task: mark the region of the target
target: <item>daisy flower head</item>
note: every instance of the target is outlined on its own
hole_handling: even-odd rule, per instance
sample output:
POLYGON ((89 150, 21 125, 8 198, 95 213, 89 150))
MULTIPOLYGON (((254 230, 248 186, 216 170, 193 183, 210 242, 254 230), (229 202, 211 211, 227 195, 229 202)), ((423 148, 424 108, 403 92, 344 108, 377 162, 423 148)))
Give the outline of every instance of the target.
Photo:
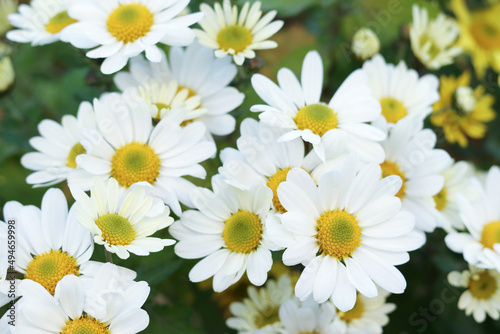
POLYGON ((436 205, 434 196, 438 195, 443 188, 445 178, 440 173, 453 162, 447 151, 435 148, 437 137, 431 129, 423 129, 423 121, 417 118, 407 118, 397 123, 389 132, 388 137, 383 144, 386 154, 386 160, 381 164, 382 176, 395 175, 399 176, 403 182, 396 196, 400 198, 404 209, 414 213, 416 220, 416 229, 420 231, 432 232, 438 224, 440 215, 436 205))
POLYGON ((446 245, 453 251, 459 253, 463 253, 464 259, 471 265, 482 268, 493 269, 500 270, 500 209, 498 205, 500 198, 500 168, 497 166, 492 166, 488 172, 484 184, 476 180, 475 184, 478 194, 477 198, 472 201, 463 196, 459 196, 457 199, 460 211, 460 217, 467 230, 464 232, 451 232, 445 238, 446 245))
POLYGON ((237 330, 239 334, 253 334, 258 330, 265 330, 269 331, 281 329, 282 325, 280 321, 279 314, 280 306, 293 297, 293 290, 291 278, 288 274, 284 274, 276 281, 271 279, 267 281, 265 286, 258 289, 252 286, 247 287, 248 297, 241 302, 233 302, 229 307, 232 317, 226 320, 227 327, 237 330))
POLYGON ((152 80, 149 84, 145 84, 137 89, 133 88, 125 91, 125 95, 133 94, 136 97, 144 99, 147 103, 151 105, 151 116, 156 123, 163 119, 168 119, 182 126, 191 122, 206 113, 206 109, 200 107, 201 100, 199 96, 192 96, 188 89, 181 87, 175 80, 171 80, 167 83, 162 84, 152 80))
POLYGON ((176 16, 189 4, 189 0, 137 0, 133 1, 125 0, 115 0, 111 2, 104 2, 97 0, 73 1, 68 9, 69 15, 79 21, 61 33, 61 39, 78 48, 86 49, 95 48, 85 54, 90 58, 105 58, 100 70, 105 74, 112 74, 123 68, 127 63, 129 58, 136 56, 144 51, 147 59, 152 62, 161 62, 162 53, 157 44, 161 43, 174 46, 183 46, 191 44, 195 37, 193 32, 189 27, 200 19, 204 15, 200 12, 181 16, 176 16))
POLYGON ((338 333, 334 323, 335 315, 335 309, 331 303, 318 304, 311 298, 301 302, 296 298, 292 298, 282 304, 279 309, 279 317, 282 327, 278 329, 264 329, 254 332, 257 334, 305 334, 310 333, 333 334, 338 333))
POLYGON ((18 13, 8 15, 11 25, 19 29, 8 31, 6 36, 9 40, 21 43, 30 43, 34 46, 39 45, 43 45, 55 42, 59 40, 63 31, 68 27, 78 21, 69 16, 67 12, 70 0, 32 0, 29 5, 25 4, 20 4, 18 8, 18 13))
POLYGON ((261 121, 270 125, 288 130, 277 140, 286 141, 301 137, 304 141, 312 143, 314 149, 321 159, 325 161, 325 151, 330 148, 324 147, 322 139, 326 133, 331 132, 333 136, 346 136, 347 148, 351 151, 357 152, 364 161, 375 162, 381 162, 384 158, 384 152, 379 142, 385 139, 386 135, 383 131, 367 123, 375 120, 380 116, 381 108, 377 100, 373 98, 366 75, 360 70, 351 73, 335 93, 328 104, 321 102, 321 96, 323 84, 323 65, 320 55, 315 51, 311 51, 305 57, 302 68, 301 82, 299 82, 293 72, 286 68, 280 69, 278 73, 279 86, 261 74, 255 74, 252 78, 252 84, 255 91, 267 105, 254 105, 250 111, 260 112, 259 117, 261 121))
POLYGON ((495 100, 494 96, 485 92, 485 87, 481 85, 475 88, 470 86, 471 76, 467 71, 458 77, 452 76, 440 76, 440 100, 433 105, 433 111, 430 118, 432 124, 442 128, 444 132, 446 141, 450 143, 457 143, 462 147, 468 147, 468 138, 476 139, 480 139, 485 136, 487 129, 486 123, 491 121, 496 117, 496 113, 493 107, 495 100))
POLYGON ((242 65, 245 59, 250 59, 255 58, 255 50, 271 49, 277 47, 277 43, 267 39, 280 30, 284 23, 280 20, 271 22, 277 14, 275 10, 268 13, 262 17, 261 2, 257 1, 250 6, 250 2, 246 2, 239 13, 236 5, 231 6, 230 0, 224 0, 222 7, 219 3, 215 3, 214 8, 204 3, 200 5, 200 10, 206 15, 198 22, 202 29, 194 29, 200 44, 215 50, 215 57, 222 58, 230 54, 237 65, 242 65))
POLYGON ((235 127, 235 118, 228 113, 236 108, 243 102, 244 94, 229 85, 236 75, 237 71, 236 67, 229 58, 219 59, 214 57, 213 51, 195 42, 186 48, 176 47, 171 47, 168 59, 162 54, 162 60, 158 63, 149 62, 141 56, 133 58, 130 64, 130 72, 121 72, 115 75, 114 79, 115 83, 122 91, 135 89, 141 97, 154 104, 156 108, 153 112, 159 113, 160 118, 169 115, 172 108, 184 105, 187 111, 179 115, 184 124, 197 120, 205 124, 210 132, 215 135, 227 135, 233 132, 235 127))
POLYGON ((77 156, 76 161, 82 170, 69 175, 68 182, 70 188, 77 187, 88 191, 91 187, 94 175, 105 179, 112 177, 124 188, 128 188, 135 183, 146 182, 151 185, 151 195, 162 198, 175 214, 180 215, 181 211, 179 201, 191 207, 193 206, 188 192, 196 187, 182 176, 188 175, 203 179, 207 174, 199 163, 213 156, 216 150, 215 144, 206 140, 206 128, 201 122, 194 122, 182 127, 166 118, 153 127, 149 104, 141 99, 130 99, 116 93, 102 95, 101 99, 95 99, 93 105, 97 126, 95 130, 83 132, 81 143, 87 153, 77 156))
POLYGON ((379 127, 386 128, 409 116, 414 116, 423 119, 432 112, 432 104, 439 100, 438 88, 439 82, 436 76, 429 74, 420 77, 416 71, 412 69, 408 69, 407 65, 402 61, 396 66, 392 64, 387 64, 381 55, 375 55, 371 60, 367 61, 363 64, 363 70, 368 78, 368 83, 372 91, 373 97, 379 101, 382 111, 382 115, 376 122, 379 127))
POLYGON ((457 43, 463 50, 467 54, 471 56, 473 66, 478 76, 483 77, 487 68, 492 67, 496 72, 500 72, 500 22, 498 18, 500 15, 500 3, 494 2, 487 7, 476 9, 470 11, 467 7, 465 0, 451 0, 451 8, 457 18, 457 20, 460 30, 459 38, 457 43))
POLYGON ((21 164, 28 169, 35 171, 27 177, 26 182, 35 186, 50 186, 66 180, 70 174, 74 172, 78 167, 76 161, 77 156, 86 152, 80 141, 80 134, 85 129, 95 129, 95 119, 92 105, 88 102, 82 102, 79 107, 77 117, 70 115, 64 115, 60 123, 48 119, 40 121, 38 129, 41 136, 32 137, 29 141, 31 146, 38 151, 24 154, 21 160, 21 164))
POLYGON ((356 298, 356 302, 354 306, 351 310, 344 312, 337 310, 337 316, 335 320, 335 324, 339 331, 338 333, 349 334, 363 333, 370 334, 381 334, 383 331, 382 327, 389 323, 389 319, 388 314, 392 312, 396 309, 396 305, 392 303, 387 303, 386 300, 390 294, 380 288, 378 296, 372 298, 368 298, 358 293, 356 298))
POLYGON ((424 237, 414 231, 414 215, 401 209, 401 200, 395 196, 403 183, 397 175, 380 179, 381 169, 379 165, 371 163, 364 165, 361 169, 357 169, 357 157, 353 154, 346 161, 340 170, 334 170, 323 175, 317 185, 308 173, 299 168, 295 168, 287 174, 287 179, 278 188, 279 199, 287 212, 280 216, 281 225, 270 221, 268 225, 269 234, 273 242, 285 248, 283 255, 284 264, 290 266, 301 264, 305 266, 295 287, 295 295, 301 300, 306 300, 311 294, 316 302, 322 303, 331 298, 335 306, 344 312, 353 308, 356 301, 356 291, 370 298, 378 295, 376 284, 393 293, 402 293, 406 286, 405 277, 394 267, 409 260, 408 251, 416 249, 424 243, 424 237))
POLYGON ((461 48, 454 45, 459 35, 460 30, 455 20, 441 13, 433 20, 429 20, 427 9, 418 7, 415 3, 412 8, 413 12, 413 22, 410 27, 410 40, 412 49, 416 57, 428 68, 432 70, 437 70, 443 66, 451 64, 454 58, 462 52, 461 48))
POLYGON ((148 297, 150 289, 147 283, 143 281, 139 282, 130 281, 130 277, 125 277, 118 275, 114 265, 108 263, 102 266, 94 279, 87 279, 70 275, 62 279, 57 285, 55 295, 51 296, 38 285, 28 280, 22 283, 21 288, 26 298, 19 307, 19 319, 17 326, 20 333, 44 333, 48 334, 71 333, 93 333, 100 334, 123 333, 138 333, 146 329, 149 323, 149 316, 141 307, 148 297), (111 289, 101 289, 107 286, 111 289))
POLYGON ((294 167, 299 167, 309 172, 316 181, 326 172, 342 164, 347 155, 344 151, 345 144, 333 136, 326 134, 323 140, 330 149, 326 152, 325 163, 312 151, 306 155, 303 141, 299 137, 282 143, 277 140, 286 130, 274 127, 247 117, 241 124, 241 135, 237 142, 238 149, 228 148, 222 150, 220 155, 223 166, 219 168, 219 172, 226 182, 240 189, 248 190, 255 184, 264 184, 273 191, 272 205, 275 211, 283 213, 285 210, 279 201, 277 194, 277 189, 280 183, 286 180, 287 173, 294 167))
POLYGON ((104 245, 107 251, 117 254, 120 258, 125 259, 129 257, 129 253, 144 256, 160 251, 166 246, 172 245, 175 241, 170 239, 164 239, 149 237, 155 232, 168 226, 174 221, 169 215, 170 210, 166 207, 161 199, 147 195, 146 191, 149 185, 136 185, 125 190, 120 188, 118 182, 113 178, 104 181, 98 177, 94 177, 90 197, 82 190, 78 188, 72 188, 72 194, 76 201, 76 219, 94 235, 94 241, 99 244, 104 245))
POLYGON ((380 51, 380 42, 377 36, 371 29, 367 28, 361 28, 353 35, 352 48, 351 46, 353 52, 357 57, 363 61, 372 57, 380 51))
POLYGON ((486 319, 486 315, 497 321, 500 317, 500 276, 499 272, 493 269, 482 269, 469 265, 469 269, 461 272, 455 271, 449 273, 448 280, 451 285, 456 287, 467 288, 460 297, 458 303, 458 308, 465 311, 466 315, 469 316, 472 314, 475 321, 481 324, 486 319))
POLYGON ((238 189, 229 185, 223 181, 219 175, 215 175, 212 179, 213 192, 204 188, 198 188, 191 193, 195 207, 199 210, 190 210, 183 212, 182 217, 169 228, 170 235, 179 240, 175 246, 175 252, 179 257, 189 259, 204 258, 192 268, 189 274, 189 279, 193 282, 201 282, 213 276, 213 290, 219 293, 238 281, 246 271, 249 282, 259 287, 267 281, 267 274, 273 263, 270 250, 275 250, 275 245, 268 240, 267 231, 265 223, 270 210, 272 191, 263 185, 257 184, 248 191, 238 189))
POLYGON ((433 196, 435 202, 436 208, 440 213, 440 221, 438 225, 443 227, 447 232, 451 232, 454 230, 461 230, 465 228, 459 216, 460 211, 460 207, 457 199, 459 194, 470 198, 474 198, 474 192, 470 190, 470 179, 474 176, 473 169, 469 163, 464 161, 460 161, 450 165, 439 173, 444 177, 444 185, 440 192, 433 196))
MULTIPOLYGON (((38 283, 50 294, 54 294, 57 283, 64 277, 68 275, 91 275, 95 267, 89 260, 93 252, 93 244, 90 233, 76 222, 73 208, 69 212, 65 196, 61 190, 52 188, 43 195, 41 209, 30 205, 24 206, 15 201, 7 202, 4 208, 4 215, 7 222, 11 220, 15 220, 16 244, 14 269, 23 275, 23 279, 28 279, 38 283)), ((5 225, 1 220, 0 224, 5 225)))

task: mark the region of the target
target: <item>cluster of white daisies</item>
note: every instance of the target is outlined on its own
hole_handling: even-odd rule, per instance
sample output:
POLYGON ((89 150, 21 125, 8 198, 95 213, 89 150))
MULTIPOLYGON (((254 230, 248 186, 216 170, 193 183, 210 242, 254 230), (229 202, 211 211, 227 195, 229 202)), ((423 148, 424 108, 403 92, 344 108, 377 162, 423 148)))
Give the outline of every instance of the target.
MULTIPOLYGON (((124 260, 132 254, 146 256, 175 243, 175 254, 184 259, 201 259, 188 274, 193 283, 213 278, 213 290, 221 293, 246 275, 252 284, 265 288, 248 288, 249 298, 232 304, 227 325, 241 333, 353 333, 361 330, 379 334, 396 305, 385 303, 389 293, 403 294, 407 282, 396 266, 410 261, 408 252, 421 248, 426 234, 438 227, 447 230, 446 244, 455 252, 460 252, 471 266, 470 271, 450 274, 450 283, 467 288, 458 305, 480 322, 486 315, 499 319, 500 302, 500 171, 496 166, 478 180, 470 164, 453 161, 445 151, 436 148, 436 135, 422 124, 439 98, 437 78, 433 75, 422 76, 402 63, 390 65, 378 54, 348 76, 336 92, 323 94, 323 65, 319 53, 311 50, 304 59, 300 80, 287 68, 279 69, 277 83, 258 73, 251 77, 252 86, 264 103, 251 107, 260 120, 248 118, 242 121, 236 147, 221 150, 219 173, 212 178, 212 190, 196 186, 186 176, 203 179, 208 175, 201 163, 219 154, 213 136, 229 135, 236 129, 232 111, 242 104, 245 95, 230 85, 245 58, 255 58, 255 50, 277 47, 269 38, 282 27, 283 21, 273 21, 276 11, 262 15, 259 2, 244 4, 240 11, 227 0, 212 7, 202 3, 199 13, 185 13, 189 0, 34 0, 9 17, 18 30, 8 32, 8 39, 35 45, 61 40, 88 51, 89 58, 105 58, 100 69, 107 74, 117 72, 129 63, 128 69, 113 76, 120 93, 106 93, 92 102, 82 102, 76 116, 65 115, 60 123, 46 119, 39 124, 40 136, 29 139, 35 151, 22 156, 21 164, 34 171, 26 181, 35 186, 50 186, 66 180, 75 202, 69 210, 63 192, 57 189, 48 189, 39 208, 9 201, 4 208, 5 221, 16 220, 17 246, 14 268, 19 274, 18 328, 23 333, 135 333, 145 329, 150 321, 142 306, 150 292, 146 282, 134 282, 135 272, 112 265, 90 261, 95 242, 124 260), (281 252, 284 265, 302 269, 295 283, 285 274, 276 282, 267 278, 273 263, 273 252, 281 252), (151 236, 166 227, 175 240, 151 236), (159 43, 171 46, 168 56, 158 47, 159 43), (189 28, 197 22, 201 29, 189 28)), ((0 262, 0 303, 8 303, 6 273, 9 262, 0 262)), ((8 238, 7 223, 0 223, 0 238, 8 238)))

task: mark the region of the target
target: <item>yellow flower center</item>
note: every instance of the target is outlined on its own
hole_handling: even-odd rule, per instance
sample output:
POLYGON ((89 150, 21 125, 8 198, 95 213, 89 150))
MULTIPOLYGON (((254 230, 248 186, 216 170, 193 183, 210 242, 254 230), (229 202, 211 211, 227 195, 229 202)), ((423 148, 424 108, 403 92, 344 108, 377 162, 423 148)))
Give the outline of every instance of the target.
POLYGON ((447 192, 445 187, 443 187, 441 191, 437 194, 433 196, 437 210, 442 211, 445 207, 447 203, 447 192))
POLYGON ((164 103, 158 102, 159 103, 154 103, 154 105, 158 108, 159 112, 161 109, 171 109, 171 106, 164 103))
POLYGON ((488 50, 500 49, 500 22, 498 21, 498 17, 492 17, 494 12, 488 14, 488 10, 480 10, 475 12, 472 16, 472 21, 470 27, 470 32, 473 37, 480 46, 485 49, 488 50))
POLYGON ((364 312, 364 305, 358 293, 354 307, 350 310, 346 312, 338 311, 338 315, 340 319, 347 323, 355 319, 357 319, 361 318, 364 312))
POLYGON ((386 118, 387 122, 393 123, 397 123, 401 119, 407 116, 407 111, 404 105, 398 100, 394 98, 390 97, 385 97, 380 100, 381 105, 382 109, 382 115, 386 118))
POLYGON ((470 281, 469 284, 470 284, 469 288, 472 295, 477 299, 486 299, 484 300, 490 299, 492 295, 496 292, 497 288, 497 284, 496 279, 492 276, 486 271, 480 273, 476 279, 475 275, 470 281))
POLYGON ((197 94, 194 90, 190 88, 185 86, 179 85, 177 92, 178 93, 182 91, 183 90, 187 90, 188 92, 187 98, 185 99, 188 99, 197 95, 197 94))
POLYGON ((303 107, 298 111, 294 119, 298 129, 302 130, 309 129, 314 133, 320 136, 322 136, 328 131, 337 127, 338 123, 337 116, 331 108, 324 104, 311 104, 303 107))
POLYGON ((80 143, 76 143, 71 149, 68 155, 67 160, 66 166, 73 168, 76 168, 77 166, 76 161, 76 157, 81 154, 86 154, 86 150, 85 149, 80 143))
POLYGON ((288 167, 286 168, 277 170, 277 172, 273 175, 268 178, 267 185, 273 192, 273 198, 272 200, 274 208, 279 212, 284 213, 286 212, 286 210, 282 205, 279 200, 277 193, 277 189, 280 183, 286 180, 286 177, 288 173, 292 168, 293 167, 288 167))
POLYGON ((54 34, 58 33, 63 30, 63 29, 69 25, 74 23, 78 21, 72 18, 68 15, 67 11, 64 11, 57 14, 53 17, 50 20, 45 27, 46 31, 52 34, 54 34))
POLYGON ((29 263, 26 269, 25 279, 30 279, 40 284, 50 293, 54 295, 57 283, 64 277, 71 274, 78 276, 80 275, 76 259, 65 252, 60 250, 51 250, 49 251, 35 256, 29 263))
POLYGON ((60 334, 109 334, 111 333, 106 324, 100 322, 94 318, 88 315, 84 315, 77 319, 67 321, 65 326, 60 334))
POLYGON ((481 236, 481 243, 482 243, 484 247, 488 248, 493 249, 493 245, 497 243, 500 243, 500 221, 496 221, 488 223, 484 227, 481 236))
MULTIPOLYGON (((168 112, 174 107, 184 105, 188 99, 197 96, 196 92, 188 87, 182 86, 172 82, 170 84, 160 83, 153 81, 152 83, 139 87, 139 91, 141 96, 145 101, 154 105, 157 107, 158 111, 154 118, 155 123, 161 121, 161 111, 165 108, 168 112)), ((199 104, 193 109, 200 108, 199 104)))
POLYGON ((434 59, 441 51, 440 47, 437 45, 433 38, 432 38, 426 34, 425 34, 421 36, 419 42, 420 42, 420 46, 424 46, 427 42, 430 42, 430 46, 431 45, 428 51, 428 55, 429 55, 431 59, 434 59))
POLYGON ((239 253, 249 253, 255 250, 259 246, 263 231, 262 224, 258 215, 247 211, 240 210, 236 213, 232 214, 230 218, 226 220, 222 236, 228 249, 231 251, 239 253))
POLYGON ((404 173, 399 167, 396 163, 386 161, 381 164, 380 164, 382 171, 382 178, 384 178, 391 175, 398 175, 402 180, 402 185, 396 196, 403 200, 404 195, 406 178, 404 173))
POLYGON ((99 217, 95 222, 97 226, 102 232, 102 237, 104 241, 111 245, 129 245, 135 238, 136 234, 134 229, 130 222, 125 218, 117 214, 106 214, 99 217))
POLYGON ((229 25, 220 30, 217 36, 217 41, 219 46, 222 50, 226 51, 230 49, 234 50, 236 53, 244 51, 253 41, 253 36, 250 30, 244 26, 236 25, 229 25))
POLYGON ((157 107, 158 111, 157 114, 154 119, 154 121, 159 122, 161 119, 161 112, 163 109, 170 110, 171 108, 171 106, 164 103, 159 102, 157 103, 152 103, 157 107))
POLYGON ((338 210, 327 211, 322 214, 317 221, 317 235, 316 235, 321 253, 332 256, 338 260, 341 260, 350 256, 361 244, 361 229, 357 221, 355 216, 350 214, 343 210, 342 211, 338 210))
POLYGON ((262 328, 268 325, 271 325, 280 321, 279 314, 279 306, 275 306, 273 307, 269 306, 262 310, 261 310, 255 315, 254 322, 257 328, 262 328))
POLYGON ((145 36, 150 30, 154 22, 154 16, 145 5, 137 3, 132 3, 130 4, 124 4, 117 7, 109 16, 106 23, 109 33, 115 37, 116 39, 125 43, 133 42, 140 38, 145 36))
POLYGON ((111 177, 115 178, 123 187, 128 187, 137 182, 146 181, 153 185, 159 175, 161 163, 157 154, 146 144, 142 144, 134 142, 124 146, 116 151, 112 159, 112 166, 111 177))

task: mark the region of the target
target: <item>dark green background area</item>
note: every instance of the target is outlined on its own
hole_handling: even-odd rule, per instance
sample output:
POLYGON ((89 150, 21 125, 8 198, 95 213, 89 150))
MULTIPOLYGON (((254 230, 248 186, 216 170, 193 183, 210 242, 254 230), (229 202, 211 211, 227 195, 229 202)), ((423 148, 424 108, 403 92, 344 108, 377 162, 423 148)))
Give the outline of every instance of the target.
MULTIPOLYGON (((258 52, 260 59, 248 63, 240 70, 234 84, 247 95, 243 105, 232 113, 239 123, 246 117, 257 117, 248 110, 251 105, 261 102, 249 84, 250 74, 258 70, 275 81, 277 70, 282 67, 288 67, 299 74, 303 58, 308 51, 316 49, 321 53, 325 64, 324 99, 328 100, 347 76, 362 65, 350 52, 350 42, 355 31, 366 24, 378 34, 382 45, 381 52, 388 62, 396 63, 402 60, 422 74, 429 73, 413 56, 408 39, 408 24, 411 20, 411 5, 416 2, 429 8, 432 17, 441 9, 445 9, 446 1, 422 2, 406 0, 375 1, 371 0, 338 1, 334 0, 263 0, 263 6, 266 11, 276 9, 280 18, 285 20, 285 26, 273 39, 279 43, 278 49, 258 52)), ((31 150, 27 140, 38 134, 37 125, 43 119, 52 119, 59 122, 64 114, 76 114, 80 101, 90 101, 105 92, 116 90, 111 77, 100 73, 98 61, 87 59, 83 51, 61 42, 41 47, 11 44, 15 48, 12 56, 16 74, 16 81, 10 90, 0 96, 0 207, 10 200, 17 200, 24 204, 40 205, 45 188, 33 188, 24 182, 30 172, 20 165, 20 157, 31 150)), ((404 294, 391 296, 388 301, 397 304, 397 309, 390 316, 390 322, 384 331, 389 333, 491 333, 500 331, 500 324, 489 319, 483 324, 476 324, 473 319, 457 309, 458 297, 462 291, 451 287, 446 282, 446 275, 453 270, 462 270, 467 267, 462 257, 447 249, 443 241, 445 232, 438 230, 428 236, 428 243, 421 249, 412 253, 410 262, 400 267, 407 280, 408 286, 404 294)), ((116 263, 138 271, 138 279, 148 281, 151 286, 151 295, 145 307, 152 319, 146 333, 216 334, 233 332, 225 327, 222 313, 213 299, 213 292, 189 282, 187 274, 196 261, 180 260, 173 252, 173 247, 168 247, 164 251, 145 257, 132 256, 126 262, 115 258, 116 263)), ((500 116, 490 124, 486 139, 472 142, 467 149, 447 144, 440 129, 435 129, 438 136, 438 146, 445 148, 456 160, 470 160, 483 170, 500 162, 500 116)), ((454 64, 431 74, 459 74, 468 69, 472 71, 469 58, 461 55, 454 64)), ((500 101, 496 74, 490 71, 484 79, 474 81, 473 85, 481 84, 500 101)), ((238 131, 229 136, 216 138, 218 148, 235 147, 238 131)), ((217 158, 204 163, 210 177, 216 173, 220 162, 217 158)), ((94 259, 104 261, 104 249, 96 245, 94 259)), ((208 187, 211 181, 207 179, 194 181, 199 185, 208 187)), ((190 8, 197 9, 200 1, 193 1, 190 8)), ((167 231, 160 231, 157 236, 169 237, 167 231)), ((474 6, 481 6, 483 2, 475 1, 474 6)), ((499 110, 500 103, 496 101, 495 110, 499 110)), ((280 253, 274 258, 279 261, 280 253)))

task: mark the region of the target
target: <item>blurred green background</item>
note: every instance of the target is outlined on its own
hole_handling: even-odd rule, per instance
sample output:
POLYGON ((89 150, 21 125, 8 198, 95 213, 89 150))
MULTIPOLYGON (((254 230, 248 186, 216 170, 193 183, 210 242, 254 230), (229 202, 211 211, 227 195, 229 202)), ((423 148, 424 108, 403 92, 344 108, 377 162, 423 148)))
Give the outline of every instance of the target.
MULTIPOLYGON (((427 7, 432 18, 446 6, 446 1, 366 0, 343 1, 329 0, 263 0, 264 11, 275 10, 286 25, 273 39, 279 43, 278 49, 258 52, 259 58, 240 71, 234 83, 246 96, 243 105, 233 112, 239 124, 244 117, 257 117, 248 110, 251 105, 261 102, 249 84, 250 73, 259 71, 275 81, 278 68, 287 67, 299 74, 303 58, 308 51, 317 49, 323 57, 325 68, 324 97, 328 100, 348 74, 362 65, 350 52, 350 43, 355 30, 367 25, 376 32, 381 42, 381 52, 388 62, 396 63, 402 60, 422 74, 429 73, 413 56, 408 37, 408 25, 411 21, 411 7, 414 2, 427 7)), ((52 119, 59 122, 64 114, 76 114, 80 101, 90 101, 104 92, 115 91, 111 76, 100 74, 98 63, 85 57, 84 52, 62 42, 39 47, 9 43, 14 49, 12 56, 16 77, 14 85, 0 96, 0 207, 10 200, 39 206, 46 188, 33 188, 24 182, 30 172, 20 165, 20 157, 31 150, 27 139, 38 135, 37 124, 43 119, 52 119)), ((384 328, 386 333, 491 333, 500 331, 500 324, 488 318, 484 324, 477 324, 457 308, 458 298, 462 291, 451 287, 446 282, 446 275, 453 270, 462 270, 467 267, 461 256, 453 253, 444 246, 444 231, 438 230, 428 236, 428 243, 421 249, 412 253, 410 262, 400 267, 409 285, 404 295, 392 295, 387 301, 396 303, 397 309, 390 316, 390 324, 384 328)), ((177 259, 171 247, 147 257, 132 256, 126 262, 115 258, 116 263, 138 271, 138 279, 148 281, 152 289, 149 299, 145 306, 152 319, 146 333, 179 333, 186 334, 209 333, 234 333, 224 326, 224 310, 218 306, 210 287, 206 284, 196 285, 188 281, 188 273, 195 261, 177 259)), ((438 146, 445 148, 456 160, 469 160, 484 170, 500 162, 500 116, 490 124, 486 139, 479 141, 471 141, 467 150, 445 143, 443 134, 437 128, 438 146)), ((445 67, 435 74, 459 74, 472 67, 467 56, 460 56, 454 65, 445 67)), ((484 79, 472 83, 481 84, 499 99, 500 95, 495 73, 489 71, 484 79)), ((218 148, 235 147, 238 131, 229 136, 217 138, 218 148)), ((210 176, 216 173, 220 162, 218 158, 204 163, 210 176)), ((242 285, 232 293, 235 300, 244 296, 246 286, 242 285)), ((104 250, 100 246, 95 249, 94 259, 104 261, 104 250)), ((199 1, 191 1, 191 10, 199 9, 199 1)), ((209 186, 208 179, 197 181, 198 185, 209 186)), ((500 110, 498 100, 494 110, 500 110)), ((276 254, 275 260, 280 261, 280 254, 276 254)), ((474 1, 475 5, 481 6, 481 1, 474 1)), ((168 234, 165 230, 158 235, 168 234)))

